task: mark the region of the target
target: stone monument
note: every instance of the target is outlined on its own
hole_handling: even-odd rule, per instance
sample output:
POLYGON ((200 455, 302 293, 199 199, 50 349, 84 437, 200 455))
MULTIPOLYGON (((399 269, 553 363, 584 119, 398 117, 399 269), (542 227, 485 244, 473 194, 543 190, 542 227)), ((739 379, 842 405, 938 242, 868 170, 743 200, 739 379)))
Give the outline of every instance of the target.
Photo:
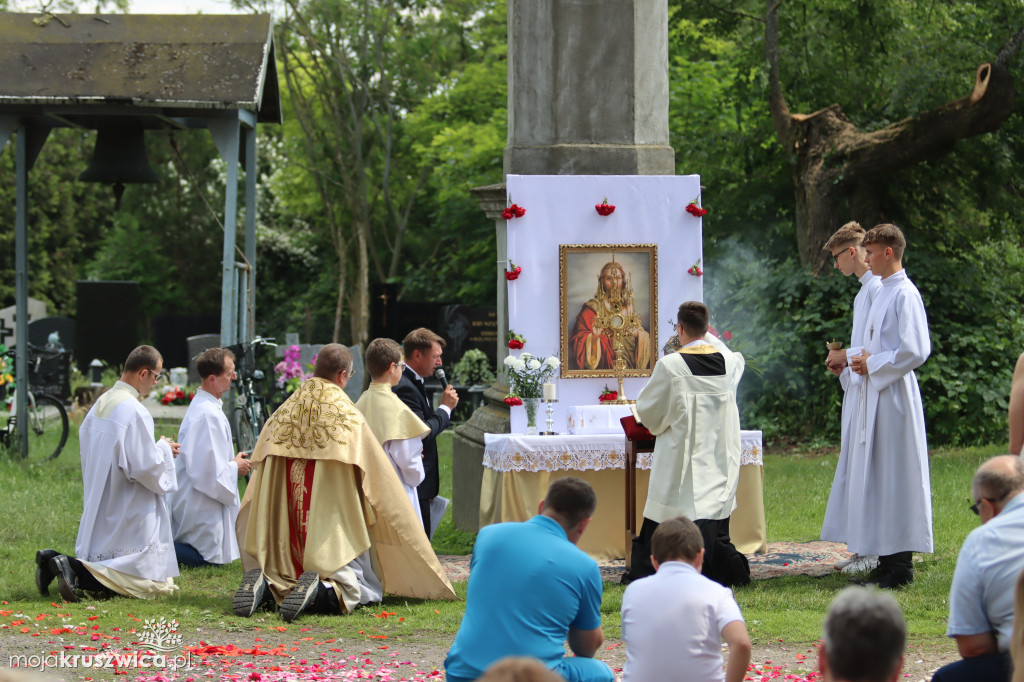
MULTIPOLYGON (((668 105, 668 0, 575 0, 571 2, 539 2, 535 0, 508 0, 508 136, 503 165, 503 174, 558 175, 671 175, 675 173, 674 151, 669 144, 668 105)), ((478 526, 484 434, 509 432, 509 411, 502 401, 508 388, 500 378, 484 395, 485 403, 453 436, 453 514, 456 527, 472 533, 478 526)), ((509 353, 504 342, 508 316, 504 264, 506 256, 506 223, 500 216, 507 203, 504 183, 472 189, 487 217, 495 221, 497 245, 498 368, 509 353)))

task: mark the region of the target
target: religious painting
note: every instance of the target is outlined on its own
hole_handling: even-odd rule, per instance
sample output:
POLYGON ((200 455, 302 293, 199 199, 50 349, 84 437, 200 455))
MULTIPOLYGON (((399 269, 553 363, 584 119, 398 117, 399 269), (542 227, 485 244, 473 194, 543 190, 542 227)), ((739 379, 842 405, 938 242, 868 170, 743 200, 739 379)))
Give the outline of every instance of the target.
POLYGON ((561 377, 615 377, 617 363, 621 366, 625 377, 649 377, 657 357, 657 244, 601 244, 597 245, 559 245, 561 377))

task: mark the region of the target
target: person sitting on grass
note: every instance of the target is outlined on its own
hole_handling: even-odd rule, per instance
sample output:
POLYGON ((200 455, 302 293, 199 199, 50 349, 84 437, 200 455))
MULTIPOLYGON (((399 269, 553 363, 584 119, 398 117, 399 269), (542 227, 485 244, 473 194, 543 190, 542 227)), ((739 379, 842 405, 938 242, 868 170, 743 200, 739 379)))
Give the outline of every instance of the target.
POLYGON ((623 593, 621 605, 621 629, 627 657, 623 671, 623 682, 658 682, 679 678, 679 671, 686 670, 686 679, 695 682, 741 682, 745 676, 751 653, 751 642, 739 608, 730 589, 701 575, 700 571, 705 554, 703 536, 696 525, 684 516, 661 522, 653 534, 651 542, 651 561, 657 573, 631 583, 623 593), (728 667, 723 675, 722 640, 729 645, 728 667))
POLYGON ((903 667, 906 628, 901 609, 896 601, 890 594, 863 587, 848 587, 839 593, 827 612, 823 626, 823 644, 819 650, 819 669, 825 682, 897 682, 903 667))
POLYGON ((597 499, 592 486, 577 477, 563 477, 552 482, 536 516, 525 522, 509 522, 486 526, 479 531, 472 555, 465 610, 458 632, 445 660, 447 682, 468 682, 479 679, 493 663, 508 656, 531 656, 571 682, 613 682, 614 676, 608 665, 594 658, 604 641, 601 617, 602 581, 597 562, 576 546, 596 509, 597 499), (565 657, 565 642, 576 656, 565 657))
POLYGON ((178 489, 174 460, 180 449, 179 444, 164 438, 154 443, 154 421, 139 399, 152 391, 162 371, 163 358, 153 346, 142 345, 130 352, 119 382, 97 399, 79 430, 84 495, 82 513, 75 547, 77 558, 48 549, 37 551, 35 581, 40 593, 46 597, 50 584, 56 576, 61 597, 69 602, 78 602, 80 591, 148 598, 178 590, 172 579, 179 574, 175 558, 167 494, 178 489))
POLYGON ((955 639, 961 659, 940 668, 933 677, 933 682, 953 682, 979 680, 1007 682, 1011 675, 1011 661, 1008 653, 1014 622, 1014 585, 1024 565, 1024 489, 1024 464, 1018 456, 1004 455, 989 459, 979 467, 972 481, 972 511, 979 515, 982 525, 969 533, 960 550, 950 590, 947 635, 955 639))
POLYGON ((371 430, 386 453, 409 498, 419 522, 423 523, 417 488, 425 476, 423 461, 423 437, 430 432, 429 428, 391 389, 401 381, 404 365, 401 346, 392 339, 378 338, 370 342, 365 353, 366 365, 373 381, 356 403, 371 430))

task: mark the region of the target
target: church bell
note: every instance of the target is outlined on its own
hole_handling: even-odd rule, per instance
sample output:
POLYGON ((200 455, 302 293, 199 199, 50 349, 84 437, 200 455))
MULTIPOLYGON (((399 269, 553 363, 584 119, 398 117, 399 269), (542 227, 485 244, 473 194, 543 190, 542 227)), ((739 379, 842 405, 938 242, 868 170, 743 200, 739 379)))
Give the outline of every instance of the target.
POLYGON ((129 124, 99 128, 91 164, 79 176, 79 181, 106 183, 113 184, 118 209, 125 183, 154 183, 159 181, 159 176, 149 165, 145 148, 144 129, 136 124, 129 124))

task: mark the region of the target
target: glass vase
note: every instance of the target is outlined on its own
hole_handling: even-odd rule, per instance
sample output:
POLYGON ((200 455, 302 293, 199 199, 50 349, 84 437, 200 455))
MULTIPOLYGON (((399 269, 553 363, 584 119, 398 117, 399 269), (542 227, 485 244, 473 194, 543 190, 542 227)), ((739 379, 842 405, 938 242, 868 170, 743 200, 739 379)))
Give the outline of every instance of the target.
POLYGON ((524 398, 523 402, 527 418, 527 422, 526 435, 537 435, 538 431, 536 423, 536 419, 540 400, 539 398, 524 398))

